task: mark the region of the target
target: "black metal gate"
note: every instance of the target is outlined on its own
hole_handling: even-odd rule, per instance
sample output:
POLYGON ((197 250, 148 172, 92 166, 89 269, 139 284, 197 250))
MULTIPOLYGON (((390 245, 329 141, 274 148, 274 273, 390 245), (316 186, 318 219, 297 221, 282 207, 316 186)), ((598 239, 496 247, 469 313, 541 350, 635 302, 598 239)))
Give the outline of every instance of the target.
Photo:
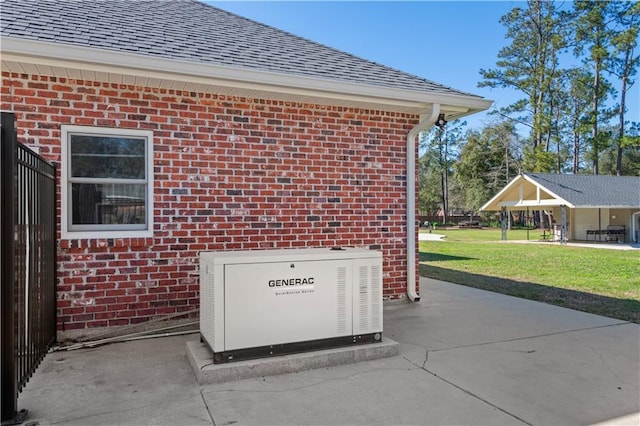
POLYGON ((1 374, 1 417, 3 425, 21 421, 26 414, 26 410, 17 411, 17 396, 56 340, 56 216, 55 193, 55 167, 17 141, 14 114, 2 112, 1 117, 0 175, 0 236, 1 321, 1 374))

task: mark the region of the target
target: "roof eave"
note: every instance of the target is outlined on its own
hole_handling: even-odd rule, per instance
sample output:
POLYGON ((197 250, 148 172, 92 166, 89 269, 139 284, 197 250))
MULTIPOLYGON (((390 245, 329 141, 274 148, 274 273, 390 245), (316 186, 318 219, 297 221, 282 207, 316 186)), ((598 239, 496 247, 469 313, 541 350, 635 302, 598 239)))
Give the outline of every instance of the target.
POLYGON ((152 57, 129 53, 3 36, 1 49, 3 70, 14 71, 24 70, 25 66, 49 67, 59 74, 92 73, 106 77, 112 82, 132 83, 132 78, 142 78, 149 82, 180 82, 218 88, 220 92, 240 96, 274 94, 284 94, 295 100, 299 99, 324 103, 340 101, 349 105, 381 108, 419 114, 430 108, 432 104, 438 103, 449 119, 453 119, 488 109, 493 102, 480 97, 401 89, 324 79, 258 70, 152 57), (235 88, 237 93, 231 93, 228 88, 235 88))
POLYGON ((575 208, 578 209, 600 209, 604 208, 609 209, 636 209, 640 208, 640 205, 576 205, 575 208))

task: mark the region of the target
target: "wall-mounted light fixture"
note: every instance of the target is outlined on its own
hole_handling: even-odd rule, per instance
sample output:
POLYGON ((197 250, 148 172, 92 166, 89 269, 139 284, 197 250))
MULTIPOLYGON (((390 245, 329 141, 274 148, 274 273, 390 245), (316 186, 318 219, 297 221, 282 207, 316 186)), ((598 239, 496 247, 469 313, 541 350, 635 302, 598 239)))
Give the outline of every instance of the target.
POLYGON ((445 115, 442 113, 440 113, 435 123, 435 125, 442 129, 447 123, 447 122, 445 119, 445 115))

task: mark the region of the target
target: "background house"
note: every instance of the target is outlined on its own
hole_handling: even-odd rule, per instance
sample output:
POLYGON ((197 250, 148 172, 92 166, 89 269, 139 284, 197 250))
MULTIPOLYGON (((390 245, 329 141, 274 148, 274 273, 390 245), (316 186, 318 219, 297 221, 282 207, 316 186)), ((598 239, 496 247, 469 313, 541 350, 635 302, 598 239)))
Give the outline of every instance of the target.
POLYGON ((566 234, 568 240, 638 242, 638 234, 640 230, 640 177, 628 176, 544 174, 532 173, 518 175, 480 209, 484 211, 517 210, 539 211, 551 218, 557 227, 562 223, 562 207, 566 208, 565 216, 566 234))
POLYGON ((417 298, 415 202, 416 135, 442 114, 449 120, 489 108, 490 101, 286 33, 195 1, 103 2, 4 0, 2 4, 2 109, 16 113, 19 139, 57 165, 58 267, 58 328, 64 330, 132 324, 165 315, 195 312, 198 302, 198 253, 205 250, 234 250, 332 246, 353 246, 381 250, 384 258, 384 298, 417 298))

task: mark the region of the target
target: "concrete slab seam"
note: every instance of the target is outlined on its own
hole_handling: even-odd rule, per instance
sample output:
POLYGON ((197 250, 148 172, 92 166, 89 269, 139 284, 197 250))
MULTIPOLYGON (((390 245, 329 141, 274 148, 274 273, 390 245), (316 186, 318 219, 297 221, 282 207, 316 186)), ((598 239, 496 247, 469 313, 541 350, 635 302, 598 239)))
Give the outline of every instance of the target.
POLYGON ((216 423, 212 413, 204 395, 204 393, 202 389, 200 391, 200 396, 204 404, 212 424, 212 425, 216 425, 216 423))
MULTIPOLYGON (((616 372, 611 366, 610 364, 594 346, 590 343, 589 339, 585 339, 578 336, 577 338, 586 346, 599 358, 602 365, 606 367, 606 368, 611 374, 614 377, 620 382, 633 386, 636 384, 630 382, 625 378, 619 376, 616 372)), ((640 402, 639 405, 640 407, 640 402)))
POLYGON ((555 332, 536 335, 526 336, 508 339, 464 345, 455 346, 429 350, 432 352, 438 352, 457 349, 475 347, 483 346, 502 343, 512 342, 537 338, 578 332, 598 329, 631 324, 636 324, 627 321, 618 323, 598 326, 567 330, 555 332))
POLYGON ((429 351, 427 349, 425 352, 425 359, 423 362, 422 367, 418 364, 403 356, 403 359, 441 381, 486 404, 528 426, 533 426, 533 424, 502 408, 486 399, 481 397, 470 391, 458 385, 453 382, 442 377, 426 368, 426 364, 428 360, 429 351))

